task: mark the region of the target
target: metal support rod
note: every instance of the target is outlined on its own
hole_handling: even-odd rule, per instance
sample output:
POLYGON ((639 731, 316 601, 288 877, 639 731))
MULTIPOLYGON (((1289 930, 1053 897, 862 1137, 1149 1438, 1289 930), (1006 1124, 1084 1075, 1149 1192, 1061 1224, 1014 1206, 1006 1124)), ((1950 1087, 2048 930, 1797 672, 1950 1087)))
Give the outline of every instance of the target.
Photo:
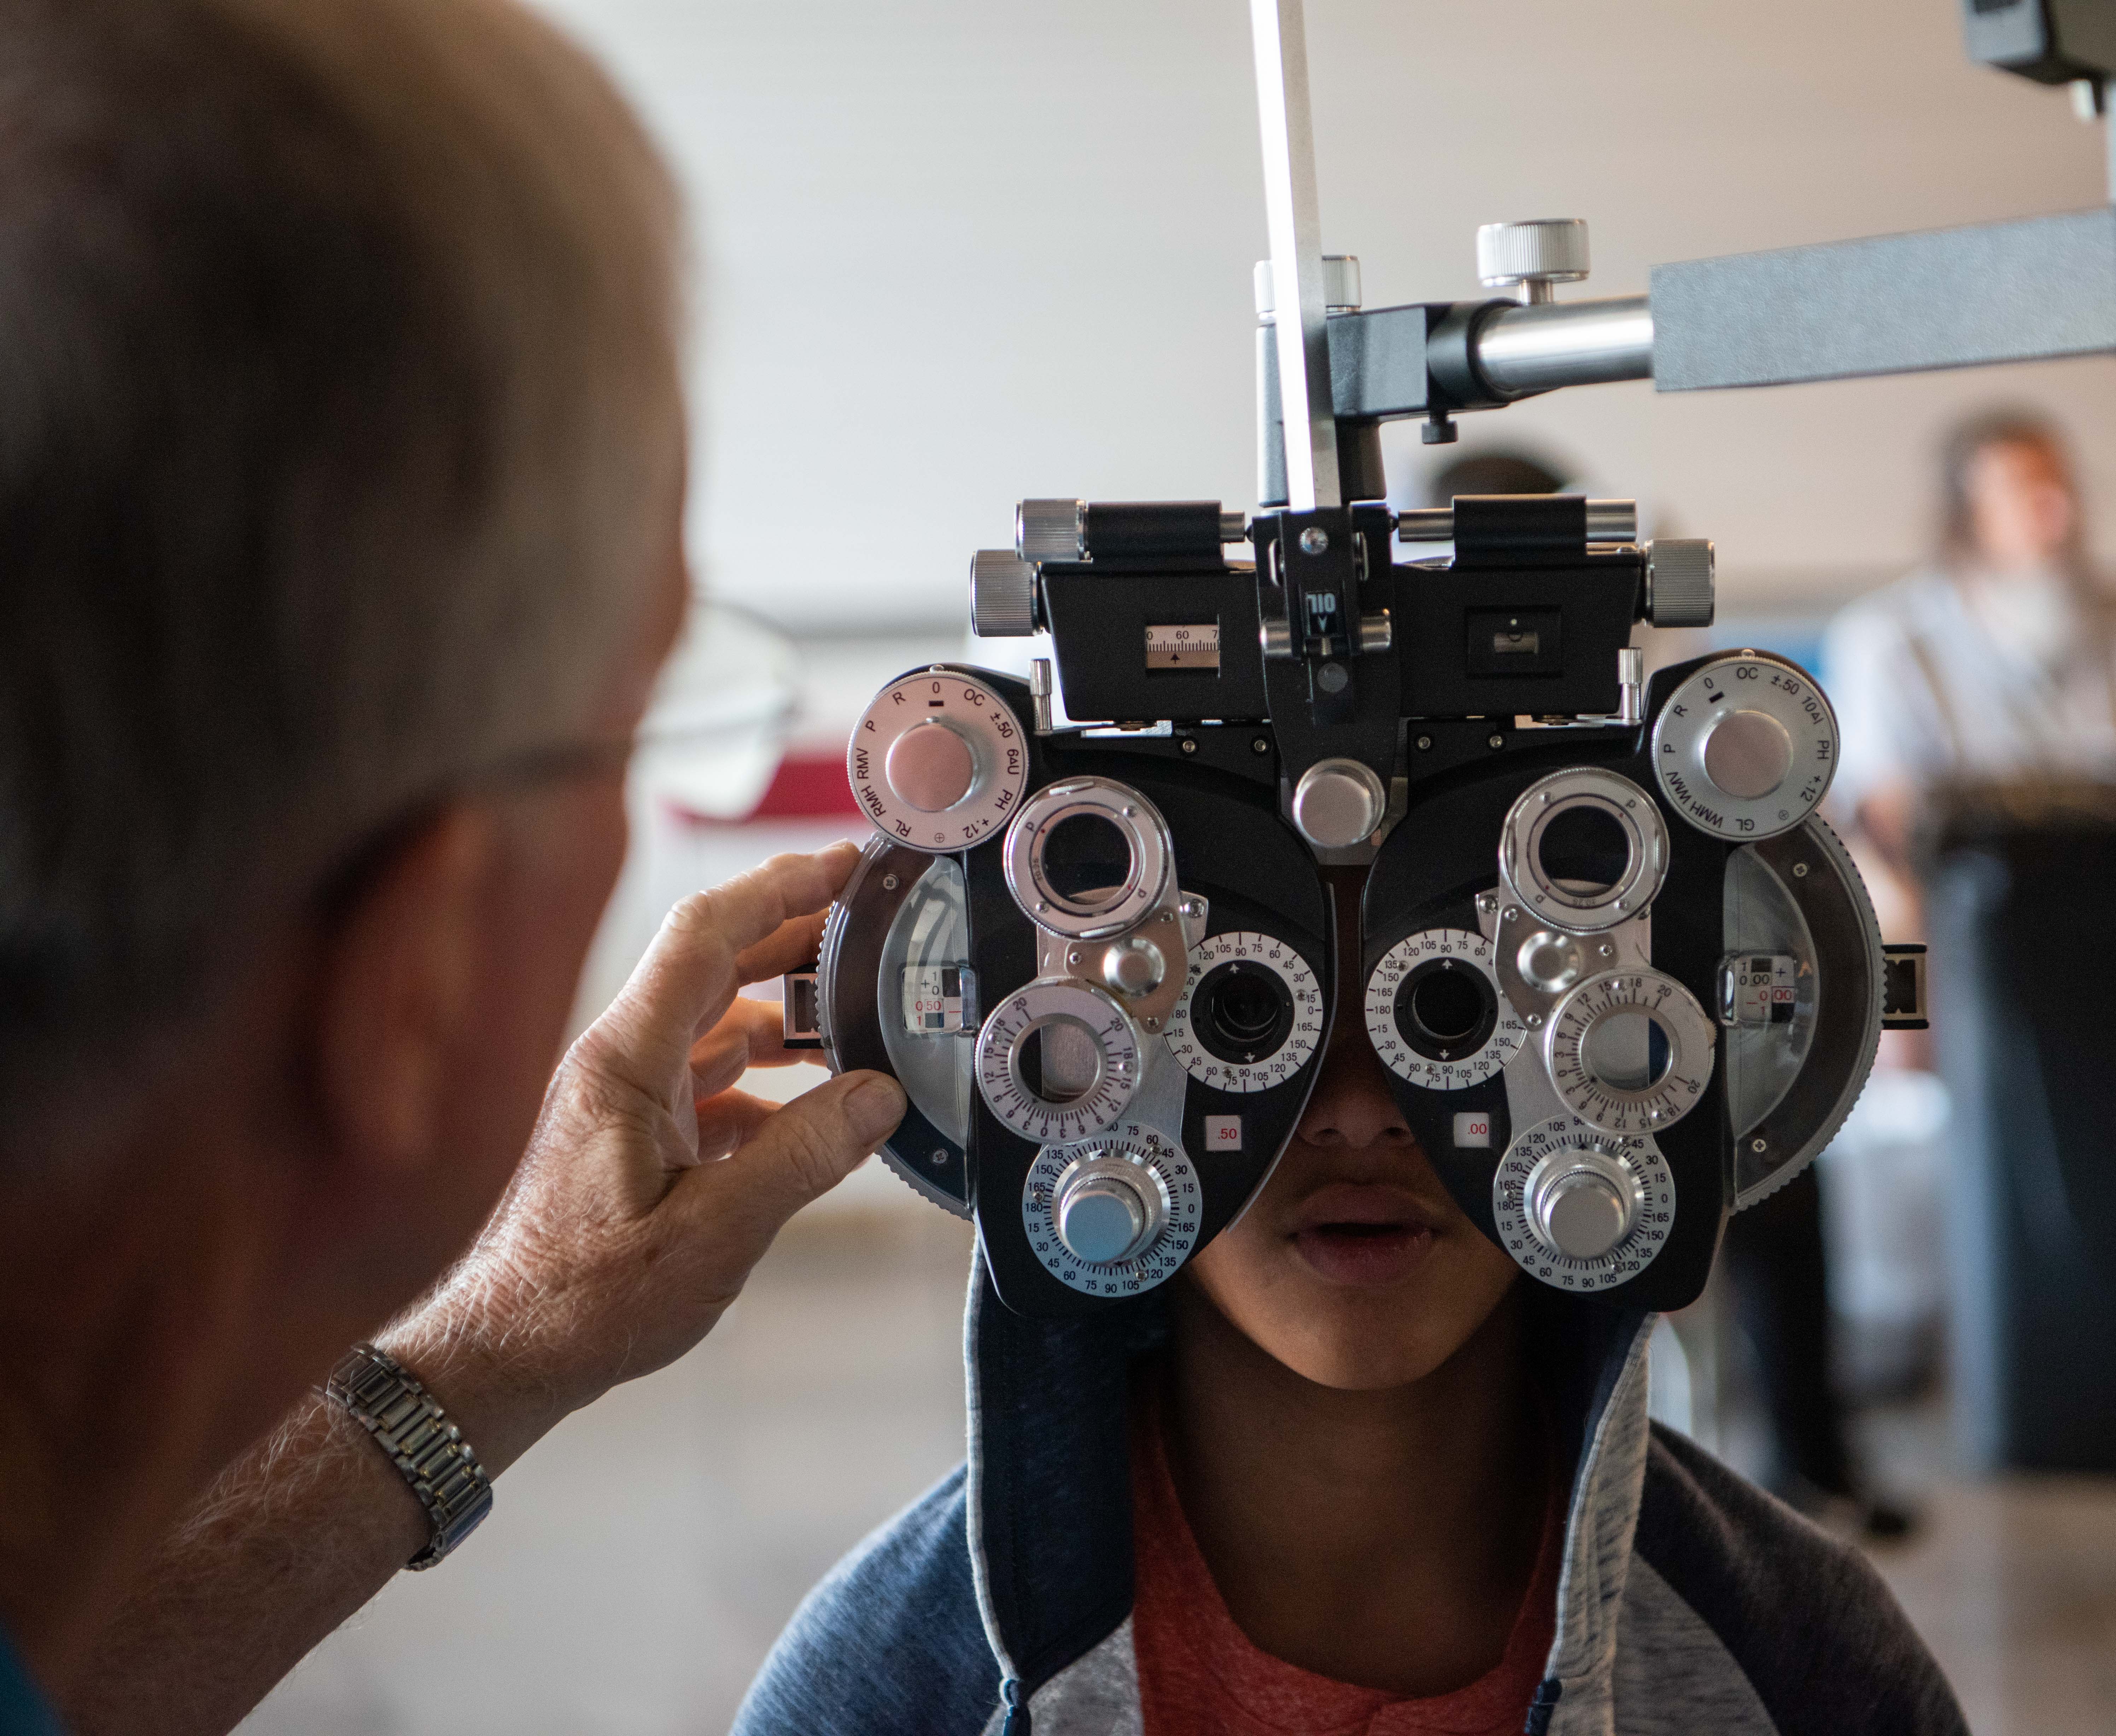
MULTIPOLYGON (((1634 500, 1589 499, 1585 502, 1586 541, 1589 545, 1611 546, 1631 544, 1637 541, 1637 508, 1634 500)), ((1397 513, 1396 537, 1405 543, 1451 543, 1454 539, 1454 513, 1451 507, 1410 509, 1397 513)))
POLYGON ((1654 319, 1646 296, 1537 304, 1501 310, 1479 327, 1475 344, 1475 362, 1485 378, 1502 393, 1525 394, 1562 387, 1652 378, 1654 319))
POLYGON ((1327 331, 1325 298, 1302 0, 1250 0, 1274 295, 1276 348, 1286 448, 1288 507, 1296 512, 1338 507, 1341 498, 1327 331))

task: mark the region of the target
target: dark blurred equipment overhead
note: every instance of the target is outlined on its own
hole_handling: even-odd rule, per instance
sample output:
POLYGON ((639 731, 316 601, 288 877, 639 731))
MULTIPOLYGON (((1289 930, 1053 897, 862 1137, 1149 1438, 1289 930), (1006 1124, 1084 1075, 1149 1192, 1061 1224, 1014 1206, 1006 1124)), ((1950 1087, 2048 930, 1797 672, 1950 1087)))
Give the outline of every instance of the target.
POLYGON ((2109 0, 1962 0, 1966 41, 1971 57, 2045 84, 2059 85, 2084 80, 2103 84, 2116 75, 2116 6, 2109 0))

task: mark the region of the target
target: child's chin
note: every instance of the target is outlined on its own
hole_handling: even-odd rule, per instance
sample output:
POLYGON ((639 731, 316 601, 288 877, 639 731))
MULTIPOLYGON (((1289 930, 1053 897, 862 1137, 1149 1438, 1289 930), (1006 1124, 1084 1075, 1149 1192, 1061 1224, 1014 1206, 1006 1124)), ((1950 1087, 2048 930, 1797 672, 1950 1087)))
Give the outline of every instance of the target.
POLYGON ((1423 1269, 1431 1257, 1437 1238, 1430 1229, 1405 1226, 1355 1230, 1323 1226, 1300 1232, 1292 1238, 1299 1257, 1316 1276, 1331 1284, 1367 1290, 1389 1288, 1410 1280, 1423 1269))

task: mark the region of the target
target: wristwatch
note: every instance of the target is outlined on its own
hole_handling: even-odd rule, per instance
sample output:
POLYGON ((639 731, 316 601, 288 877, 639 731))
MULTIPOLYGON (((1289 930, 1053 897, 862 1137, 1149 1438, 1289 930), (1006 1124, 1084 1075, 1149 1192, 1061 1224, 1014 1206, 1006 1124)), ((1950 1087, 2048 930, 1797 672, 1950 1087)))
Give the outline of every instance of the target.
POLYGON ((405 1564, 412 1570, 424 1569, 439 1562, 469 1536, 492 1509, 493 1488, 470 1444, 421 1382, 385 1353, 365 1342, 350 1348, 334 1367, 323 1391, 361 1424, 383 1449, 429 1515, 432 1530, 429 1543, 405 1564))

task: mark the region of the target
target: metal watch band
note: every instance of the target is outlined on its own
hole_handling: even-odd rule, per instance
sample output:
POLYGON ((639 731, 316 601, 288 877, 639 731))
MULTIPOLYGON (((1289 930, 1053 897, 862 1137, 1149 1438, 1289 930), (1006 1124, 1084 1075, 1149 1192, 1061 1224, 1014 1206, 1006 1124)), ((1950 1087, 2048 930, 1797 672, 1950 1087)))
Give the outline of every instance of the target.
POLYGON ((333 1370, 324 1389, 325 1395, 338 1403, 376 1440, 428 1513, 432 1529, 430 1542, 406 1564, 415 1571, 433 1566, 460 1544, 490 1512, 493 1488, 470 1444, 421 1384, 391 1357, 370 1344, 360 1343, 347 1351, 333 1370))

